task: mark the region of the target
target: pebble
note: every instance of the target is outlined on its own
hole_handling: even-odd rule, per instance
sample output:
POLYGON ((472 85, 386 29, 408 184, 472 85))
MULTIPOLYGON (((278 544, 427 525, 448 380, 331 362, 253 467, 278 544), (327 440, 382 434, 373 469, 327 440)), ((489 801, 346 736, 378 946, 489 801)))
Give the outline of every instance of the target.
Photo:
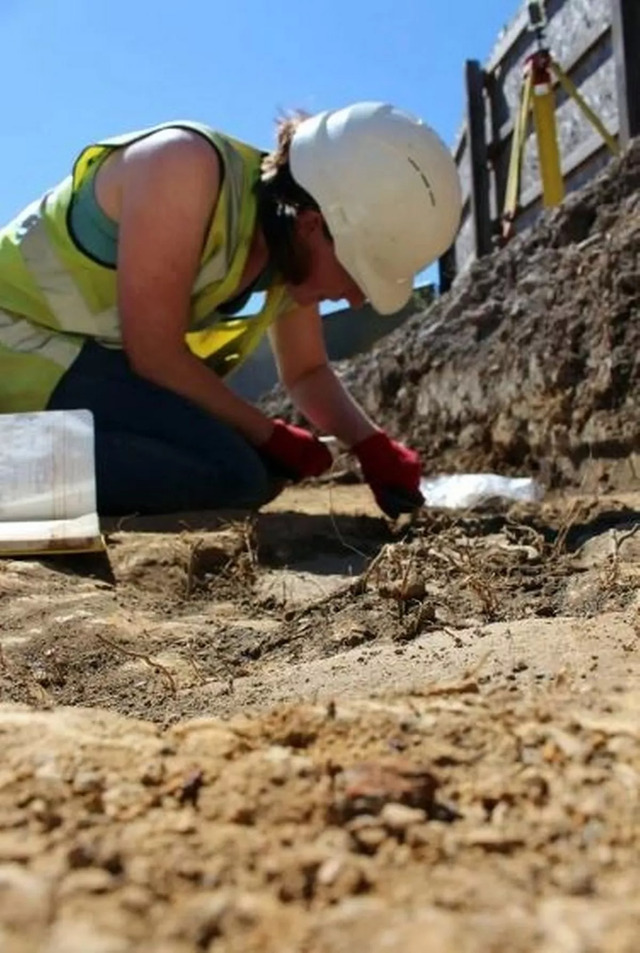
POLYGON ((46 881, 18 864, 1 864, 0 869, 0 921, 5 928, 22 930, 26 930, 44 926, 48 921, 50 913, 50 889, 46 881))
POLYGON ((386 828, 395 833, 404 833, 411 825, 423 823, 426 819, 426 814, 424 810, 396 803, 389 803, 383 806, 380 815, 380 819, 386 828))
POLYGON ((83 794, 96 792, 101 790, 103 785, 103 779, 101 774, 96 771, 81 771, 74 777, 73 784, 73 791, 77 794, 83 794))
POLYGON ((113 889, 114 883, 114 878, 108 871, 95 867, 76 869, 67 874, 59 888, 59 897, 70 896, 78 893, 101 894, 113 889))
POLYGON ((337 880, 344 866, 344 859, 339 857, 333 857, 324 861, 320 867, 317 874, 317 883, 324 886, 330 886, 337 880))
POLYGON ((38 953, 131 953, 131 946, 125 938, 97 932, 95 925, 91 921, 78 919, 70 920, 66 919, 55 924, 47 941, 38 948, 38 953))

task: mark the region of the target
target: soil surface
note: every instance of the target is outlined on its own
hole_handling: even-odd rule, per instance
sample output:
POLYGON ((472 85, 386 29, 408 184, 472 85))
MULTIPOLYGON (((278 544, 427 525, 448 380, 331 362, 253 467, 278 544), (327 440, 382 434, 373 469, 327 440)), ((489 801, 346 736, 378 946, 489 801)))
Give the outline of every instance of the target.
POLYGON ((392 524, 382 517, 349 462, 339 458, 328 480, 288 490, 258 514, 194 514, 104 522, 105 554, 0 560, 0 950, 4 953, 437 953, 637 953, 640 931, 640 487, 638 483, 638 286, 640 154, 637 149, 528 237, 482 263, 408 330, 403 354, 396 339, 353 366, 354 387, 397 435, 422 447, 430 470, 492 470, 544 477, 547 491, 539 504, 492 503, 470 511, 427 510, 392 524))
POLYGON ((185 518, 162 527, 141 519, 107 532, 107 554, 0 562, 0 691, 0 949, 17 953, 159 953, 387 950, 424 951, 425 931, 438 951, 620 951, 635 953, 640 929, 640 664, 640 494, 600 497, 558 496, 541 503, 461 513, 431 511, 393 527, 377 514, 365 487, 321 485, 290 491, 252 520, 185 518))

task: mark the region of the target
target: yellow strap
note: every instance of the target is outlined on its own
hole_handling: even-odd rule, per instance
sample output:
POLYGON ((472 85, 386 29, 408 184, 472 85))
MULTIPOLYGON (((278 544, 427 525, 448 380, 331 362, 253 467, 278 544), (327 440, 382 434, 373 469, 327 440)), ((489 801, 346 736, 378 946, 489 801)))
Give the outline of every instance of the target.
POLYGON ((255 349, 269 327, 288 304, 288 293, 285 285, 279 285, 269 289, 263 310, 257 315, 242 316, 231 320, 224 320, 213 326, 187 335, 187 343, 189 348, 196 356, 205 361, 215 358, 214 362, 216 371, 224 375, 237 368, 255 349))

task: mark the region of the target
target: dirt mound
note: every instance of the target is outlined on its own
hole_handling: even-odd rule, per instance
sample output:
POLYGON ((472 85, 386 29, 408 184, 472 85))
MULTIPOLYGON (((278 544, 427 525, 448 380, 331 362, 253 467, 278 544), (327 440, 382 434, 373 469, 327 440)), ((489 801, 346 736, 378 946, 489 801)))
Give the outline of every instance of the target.
MULTIPOLYGON (((611 162, 599 178, 542 217, 531 231, 515 239, 505 248, 473 264, 448 293, 368 353, 339 368, 350 389, 377 421, 421 450, 428 472, 493 470, 537 474, 548 485, 637 486, 640 469, 640 360, 640 141, 636 140, 621 159, 611 162)), ((292 414, 280 391, 272 393, 263 403, 272 413, 292 414)))

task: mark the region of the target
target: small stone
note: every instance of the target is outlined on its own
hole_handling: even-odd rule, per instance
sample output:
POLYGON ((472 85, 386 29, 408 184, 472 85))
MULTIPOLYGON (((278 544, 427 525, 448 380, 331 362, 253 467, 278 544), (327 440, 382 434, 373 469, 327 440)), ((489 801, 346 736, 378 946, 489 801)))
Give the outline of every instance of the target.
POLYGON ((103 780, 101 774, 96 771, 83 771, 77 773, 73 780, 73 793, 80 794, 94 793, 101 790, 103 785, 103 780))
POLYGON ((167 924, 167 933, 169 938, 184 940, 202 949, 207 949, 210 941, 221 933, 221 921, 232 905, 231 894, 227 891, 220 891, 210 894, 191 898, 183 904, 177 907, 173 916, 167 924))
POLYGON ((468 831, 462 838, 467 845, 481 848, 488 852, 502 853, 507 854, 524 844, 521 835, 514 835, 498 830, 494 830, 490 828, 479 828, 479 829, 468 831))
POLYGON ((178 833, 184 834, 192 832, 196 829, 195 819, 192 812, 183 812, 176 820, 174 826, 174 830, 178 833))
POLYGON ((139 809, 146 801, 145 789, 140 785, 129 782, 122 782, 105 790, 102 795, 102 800, 104 812, 108 817, 114 818, 128 814, 130 811, 139 809))
POLYGON ((141 783, 146 786, 154 786, 159 784, 163 781, 165 772, 163 763, 159 760, 154 762, 150 762, 145 765, 141 773, 140 778, 141 783))
POLYGON ((68 864, 71 869, 77 869, 86 868, 92 866, 95 861, 95 851, 90 847, 83 844, 76 844, 71 847, 68 852, 67 857, 68 864))
POLYGON ((370 855, 375 853, 387 837, 387 832, 380 824, 378 819, 368 815, 362 815, 355 818, 349 823, 348 828, 351 835, 353 844, 358 851, 365 854, 370 855))
POLYGON ((394 803, 387 803, 382 809, 380 815, 380 819, 385 826, 394 833, 403 834, 411 825, 423 823, 426 819, 426 815, 425 811, 419 808, 413 808, 402 804, 394 803))
POLYGON ((412 825, 406 830, 405 837, 405 843, 412 847, 421 847, 428 844, 437 843, 438 834, 434 835, 434 831, 440 822, 436 821, 428 824, 412 825))
POLYGON ((0 868, 0 923, 6 928, 24 931, 43 926, 48 920, 50 913, 50 890, 47 882, 17 864, 2 864, 0 868))
POLYGON ((61 897, 74 895, 78 893, 100 894, 105 893, 112 889, 114 885, 114 879, 110 873, 102 868, 93 868, 75 869, 67 875, 60 886, 58 894, 61 897))
POLYGON ((149 890, 135 884, 130 884, 121 890, 118 895, 121 905, 126 909, 134 913, 143 913, 149 909, 153 902, 153 897, 149 890))
POLYGON ((40 953, 129 953, 131 947, 127 939, 121 936, 96 931, 95 923, 88 919, 73 918, 64 919, 54 923, 45 943, 37 948, 40 953))
POLYGON ((38 798, 30 802, 30 810, 33 816, 39 823, 46 833, 60 826, 62 819, 58 812, 44 799, 38 798))
POLYGON ((337 778, 338 797, 333 807, 333 813, 337 819, 343 822, 359 814, 378 814, 386 803, 394 803, 427 810, 433 806, 435 792, 439 784, 438 780, 430 771, 401 758, 389 758, 376 761, 358 763, 344 770, 337 778))
POLYGON ((337 857, 327 859, 321 865, 317 874, 317 883, 323 886, 330 886, 336 881, 344 866, 344 862, 343 858, 337 857))
POLYGON ((406 600, 417 600, 422 599, 425 595, 426 590, 424 580, 415 576, 410 576, 402 589, 402 598, 406 600))
POLYGON ((42 853, 44 849, 41 838, 34 836, 30 837, 26 835, 24 829, 20 828, 14 830, 0 831, 0 863, 15 862, 24 863, 30 860, 35 856, 42 853))

